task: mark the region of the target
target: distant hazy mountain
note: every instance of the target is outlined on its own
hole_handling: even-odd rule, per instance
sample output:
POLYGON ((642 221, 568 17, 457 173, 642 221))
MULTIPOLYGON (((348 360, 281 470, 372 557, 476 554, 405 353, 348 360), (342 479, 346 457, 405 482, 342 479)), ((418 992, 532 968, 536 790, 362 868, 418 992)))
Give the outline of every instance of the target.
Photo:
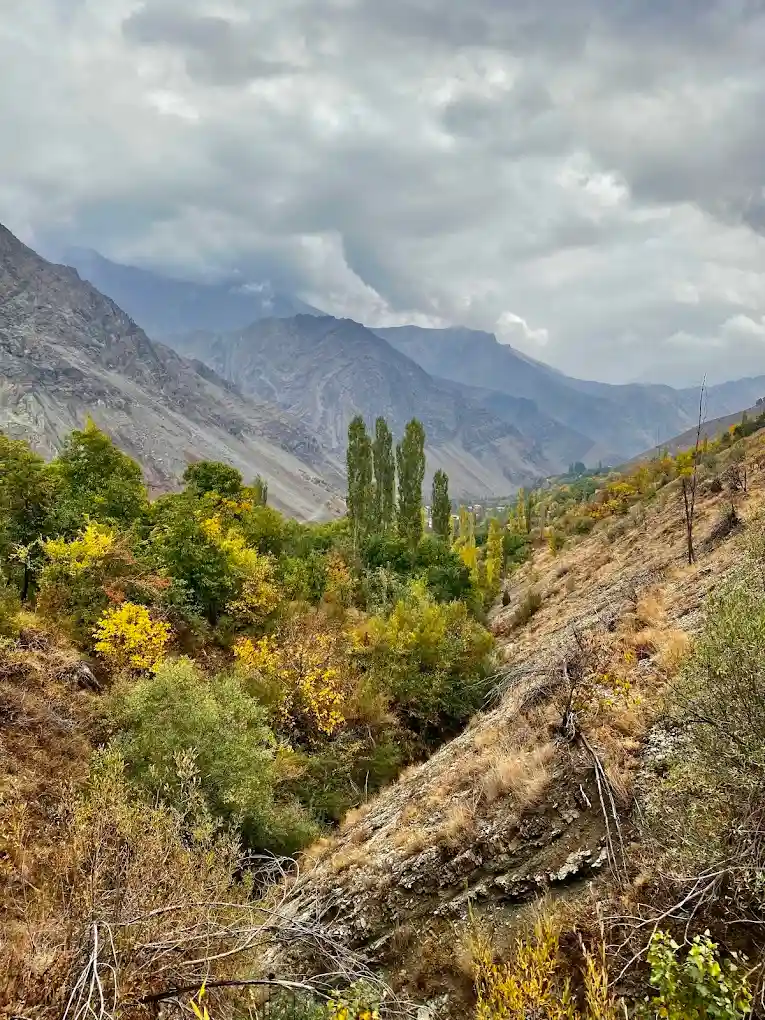
MULTIPOLYGON (((593 457, 604 460, 625 459, 691 427, 697 415, 698 389, 677 390, 661 385, 612 385, 573 379, 498 342, 492 334, 460 328, 436 330, 406 326, 374 330, 430 373, 488 392, 476 396, 486 408, 511 420, 516 412, 511 404, 503 414, 503 403, 498 395, 532 400, 539 413, 590 439, 594 445, 588 457, 577 457, 593 464, 593 457)), ((765 391, 765 376, 712 386, 707 395, 709 416, 716 417, 733 413, 754 403, 765 391)))
POLYGON ((76 270, 46 262, 0 225, 0 428, 28 440, 45 455, 53 454, 68 431, 82 426, 88 413, 124 449, 143 464, 150 485, 166 488, 175 482, 189 462, 201 458, 224 460, 239 468, 248 480, 258 473, 267 477, 272 501, 304 518, 325 516, 339 506, 338 494, 345 488, 340 464, 321 447, 312 431, 280 409, 244 396, 201 363, 186 360, 172 350, 151 340, 119 307, 78 276, 76 270))
MULTIPOLYGON (((280 405, 311 429, 320 441, 339 456, 345 450, 348 422, 359 413, 371 424, 378 414, 386 417, 395 435, 401 435, 407 421, 416 415, 428 431, 428 474, 442 466, 449 474, 452 490, 457 496, 503 494, 559 469, 570 462, 554 451, 549 455, 537 438, 487 409, 450 383, 433 379, 426 371, 374 333, 354 321, 301 315, 293 318, 260 320, 245 330, 213 334, 202 332, 172 339, 181 353, 203 360, 222 376, 235 381, 244 392, 280 405)), ((593 443, 577 437, 573 442, 577 452, 593 443)), ((550 429, 566 430, 550 422, 550 429)), ((529 416, 538 414, 530 407, 529 416)))
POLYGON ((164 339, 173 334, 197 330, 229 330, 243 327, 258 319, 269 317, 289 317, 300 313, 321 314, 315 309, 294 298, 275 292, 269 283, 243 285, 239 283, 205 284, 175 279, 145 270, 112 262, 92 250, 72 248, 64 252, 63 261, 76 269, 80 275, 122 308, 154 339, 164 339))

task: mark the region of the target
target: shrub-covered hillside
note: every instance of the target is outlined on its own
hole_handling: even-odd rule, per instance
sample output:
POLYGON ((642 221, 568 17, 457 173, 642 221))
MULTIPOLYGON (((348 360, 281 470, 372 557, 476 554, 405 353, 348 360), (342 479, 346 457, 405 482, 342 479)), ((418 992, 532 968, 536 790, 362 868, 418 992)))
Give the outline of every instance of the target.
MULTIPOLYGON (((194 464, 186 471, 184 491, 149 501, 139 468, 91 423, 71 435, 60 456, 48 465, 21 442, 0 435, 0 648, 3 712, 14 738, 4 748, 2 788, 5 900, 4 1002, 61 1012, 85 952, 127 923, 126 943, 115 942, 112 984, 119 1000, 169 987, 171 974, 201 981, 219 969, 208 946, 194 965, 195 941, 170 953, 176 964, 154 968, 124 914, 164 910, 177 878, 188 885, 180 891, 201 901, 252 900, 252 854, 296 854, 412 763, 458 732, 487 696, 494 641, 485 626, 485 609, 499 589, 503 550, 496 543, 481 572, 474 548, 465 561, 453 546, 447 478, 438 474, 439 530, 426 530, 423 511, 424 432, 413 421, 397 448, 382 419, 373 443, 359 419, 350 431, 348 517, 330 524, 302 525, 269 508, 265 480, 245 484, 236 470, 213 461, 194 464), (88 933, 87 918, 112 916, 105 931, 88 933), (107 907, 124 882, 130 906, 107 907)), ((227 946, 218 920, 209 927, 194 915, 195 932, 227 946)))
POLYGON ((330 914, 345 945, 367 955, 416 999, 429 1002, 434 1016, 488 1020, 525 1017, 610 1018, 623 1015, 743 1019, 753 1005, 760 1016, 765 963, 762 834, 763 626, 765 619, 765 441, 759 431, 601 477, 556 518, 552 503, 565 504, 572 482, 518 499, 509 517, 510 535, 527 534, 525 561, 510 572, 490 621, 500 664, 492 694, 465 730, 349 817, 296 883, 305 919, 318 909, 330 914), (554 520, 562 540, 549 541, 554 520))
POLYGON ((763 997, 761 842, 765 508, 763 433, 742 434, 627 470, 567 479, 497 509, 451 508, 447 477, 438 473, 423 510, 424 433, 414 420, 396 446, 382 418, 371 436, 358 418, 349 428, 347 517, 329 524, 300 525, 269 508, 265 479, 248 483, 223 463, 201 462, 188 468, 183 491, 149 501, 138 468, 91 424, 72 435, 60 456, 47 465, 19 441, 0 436, 0 1008, 12 1015, 87 1020, 208 1009, 212 1019, 246 1015, 332 1020, 418 1015, 486 1020, 609 1020, 625 1014, 739 1020, 763 997))

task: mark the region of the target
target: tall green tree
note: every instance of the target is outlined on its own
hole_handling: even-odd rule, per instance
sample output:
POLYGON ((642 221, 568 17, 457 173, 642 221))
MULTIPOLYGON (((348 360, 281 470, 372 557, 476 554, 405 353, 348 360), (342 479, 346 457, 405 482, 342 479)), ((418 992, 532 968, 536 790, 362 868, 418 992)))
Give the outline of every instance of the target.
POLYGON ((448 487, 448 475, 442 470, 438 470, 434 476, 432 486, 432 498, 431 507, 432 527, 435 534, 446 541, 450 541, 452 528, 451 513, 451 504, 448 487))
POLYGON ((249 489, 253 494, 257 502, 263 507, 267 506, 268 496, 268 481, 260 475, 257 475, 249 487, 249 489))
POLYGON ((503 537, 503 531, 499 521, 495 516, 489 519, 488 536, 485 555, 486 569, 487 595, 493 599, 500 590, 504 556, 503 537))
POLYGON ((395 517, 395 464, 392 434, 384 417, 378 417, 375 424, 375 436, 373 445, 374 493, 374 530, 380 533, 386 533, 392 528, 395 517))
POLYGON ((396 459, 398 478, 398 491, 397 522, 399 535, 414 549, 422 538, 423 529, 421 508, 422 504, 422 488, 425 471, 425 431, 422 424, 417 419, 413 419, 407 424, 403 438, 396 448, 396 459))
POLYGON ((372 444, 362 417, 357 415, 350 423, 348 433, 347 462, 348 493, 347 500, 348 514, 351 524, 354 546, 356 548, 371 529, 373 510, 372 506, 373 488, 372 444))
POLYGON ((55 499, 54 475, 40 456, 33 452, 25 441, 11 439, 0 432, 0 563, 18 563, 22 571, 21 586, 22 599, 26 598, 34 569, 39 563, 41 553, 36 540, 47 535, 55 499))
POLYGON ((57 514, 60 531, 75 533, 81 526, 83 518, 87 516, 95 520, 123 526, 131 524, 145 511, 147 502, 141 469, 137 463, 117 448, 110 438, 89 418, 84 430, 71 432, 58 458, 52 464, 58 484, 57 514))
POLYGON ((240 493, 243 486, 243 479, 241 473, 236 469, 225 463, 206 460, 202 460, 189 465, 183 475, 183 480, 187 488, 197 495, 201 496, 213 492, 225 497, 235 497, 240 493))

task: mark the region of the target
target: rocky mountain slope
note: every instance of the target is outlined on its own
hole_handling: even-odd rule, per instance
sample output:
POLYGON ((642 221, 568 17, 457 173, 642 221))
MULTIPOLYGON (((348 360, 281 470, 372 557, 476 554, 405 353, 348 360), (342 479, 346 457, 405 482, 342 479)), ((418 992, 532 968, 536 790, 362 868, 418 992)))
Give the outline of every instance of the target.
POLYGON ((153 487, 170 487, 190 461, 202 458, 221 459, 237 466, 248 479, 258 473, 268 478, 273 502, 303 518, 328 515, 344 485, 340 465, 322 449, 312 432, 297 420, 267 404, 246 398, 200 363, 186 360, 170 349, 154 342, 115 304, 78 276, 74 269, 49 264, 0 225, 0 428, 29 439, 45 455, 53 454, 65 433, 82 425, 89 414, 125 450, 141 462, 153 487))
POLYGON ((350 320, 302 315, 287 319, 270 318, 256 322, 243 331, 213 334, 200 331, 172 340, 181 353, 204 360, 210 367, 251 395, 278 404, 305 424, 331 451, 341 454, 345 447, 348 423, 358 413, 371 423, 377 415, 385 415, 395 435, 401 435, 407 420, 415 416, 423 421, 428 437, 428 472, 443 467, 449 474, 452 493, 461 496, 507 493, 541 476, 557 472, 564 464, 556 450, 548 451, 528 427, 522 428, 523 412, 516 416, 517 424, 502 419, 450 385, 443 384, 371 331, 350 320))
MULTIPOLYGON (((491 614, 500 663, 494 699, 462 734, 347 818, 338 836, 315 847, 291 889, 293 919, 322 918, 337 940, 388 971, 419 1000, 447 991, 451 1006, 437 1016, 468 1016, 458 997, 470 983, 468 942, 474 922, 493 932, 495 946, 507 946, 543 899, 589 903, 592 884, 615 874, 621 883, 624 847, 628 845, 637 889, 641 880, 639 810, 632 809, 666 740, 663 693, 701 623, 705 599, 741 561, 742 549, 718 524, 731 498, 701 485, 696 529, 698 561, 690 567, 685 559, 684 530, 677 486, 671 486, 638 515, 602 526, 555 557, 541 550, 508 582, 506 604, 491 614), (593 674, 605 685, 571 700, 570 679, 593 674), (541 597, 541 609, 529 620, 520 623, 517 610, 532 587, 541 597), (577 711, 576 727, 568 732, 563 721, 572 703, 577 711), (595 755, 603 768, 612 802, 605 798, 595 755), (612 676, 621 676, 621 695, 607 687, 612 676)), ((765 505, 765 475, 759 470, 737 508, 744 521, 756 519, 765 505)), ((750 462, 761 463, 765 442, 761 433, 749 446, 750 462)))
POLYGON ((254 284, 229 282, 209 284, 179 280, 142 269, 111 262, 92 250, 72 248, 63 252, 62 261, 76 269, 80 275, 124 309, 153 339, 162 340, 173 334, 199 329, 226 330, 241 328, 260 318, 269 317, 287 317, 302 313, 319 314, 317 310, 293 297, 277 292, 269 282, 254 284))
MULTIPOLYGON (((633 456, 690 427, 695 419, 698 406, 698 390, 676 390, 667 386, 634 384, 617 386, 571 378, 498 342, 492 334, 460 328, 440 330, 404 326, 374 330, 430 373, 485 391, 482 400, 484 406, 510 420, 514 413, 496 394, 532 400, 540 413, 587 437, 595 444, 591 453, 582 457, 591 465, 599 459, 613 462, 633 456)), ((765 376, 711 386, 708 391, 708 410, 711 418, 733 413, 753 404, 765 391, 765 376)))

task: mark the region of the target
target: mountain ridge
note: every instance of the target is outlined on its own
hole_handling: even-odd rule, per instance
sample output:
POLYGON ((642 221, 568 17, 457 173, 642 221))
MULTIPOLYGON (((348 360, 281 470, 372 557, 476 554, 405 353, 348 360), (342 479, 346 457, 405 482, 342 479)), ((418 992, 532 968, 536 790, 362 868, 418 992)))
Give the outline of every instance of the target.
POLYGON ((0 427, 30 440, 41 453, 52 457, 70 429, 81 427, 88 415, 145 468, 147 480, 156 489, 172 488, 188 462, 205 458, 227 460, 248 476, 266 474, 275 503, 301 517, 326 516, 340 509, 339 495, 344 489, 341 464, 329 455, 302 424, 279 409, 245 398, 234 385, 219 378, 205 365, 186 360, 170 348, 152 341, 128 314, 69 267, 50 264, 0 224, 0 427))
POLYGON ((402 435, 406 421, 415 416, 423 422, 428 438, 428 478, 439 466, 449 473, 453 493, 460 497, 505 493, 556 471, 560 464, 548 458, 537 441, 448 385, 444 385, 372 331, 350 319, 298 315, 290 319, 263 319, 244 330, 214 334, 199 331, 172 339, 179 352, 205 360, 219 375, 236 380, 245 392, 276 403, 308 424, 330 451, 343 451, 349 422, 358 413, 371 425, 378 415, 385 416, 395 435, 402 435))
POLYGON ((153 339, 166 341, 170 335, 196 329, 231 329, 242 328, 261 317, 288 317, 298 314, 323 314, 318 310, 294 297, 277 292, 268 282, 244 283, 229 280, 221 283, 194 282, 160 274, 138 267, 116 263, 89 249, 67 248, 61 254, 62 261, 78 271, 79 275, 113 300, 131 316, 153 339))
MULTIPOLYGON (((584 434, 611 454, 597 459, 628 459, 655 445, 665 437, 679 434, 693 425, 698 405, 698 390, 691 388, 680 390, 661 385, 626 384, 616 385, 572 378, 497 341, 493 334, 461 328, 430 329, 414 326, 375 328, 378 334, 427 370, 458 383, 514 397, 525 397, 534 401, 540 411, 577 432, 584 434)), ((765 390, 765 376, 736 380, 710 387, 707 393, 711 414, 716 417, 735 412, 754 403, 765 390)))

